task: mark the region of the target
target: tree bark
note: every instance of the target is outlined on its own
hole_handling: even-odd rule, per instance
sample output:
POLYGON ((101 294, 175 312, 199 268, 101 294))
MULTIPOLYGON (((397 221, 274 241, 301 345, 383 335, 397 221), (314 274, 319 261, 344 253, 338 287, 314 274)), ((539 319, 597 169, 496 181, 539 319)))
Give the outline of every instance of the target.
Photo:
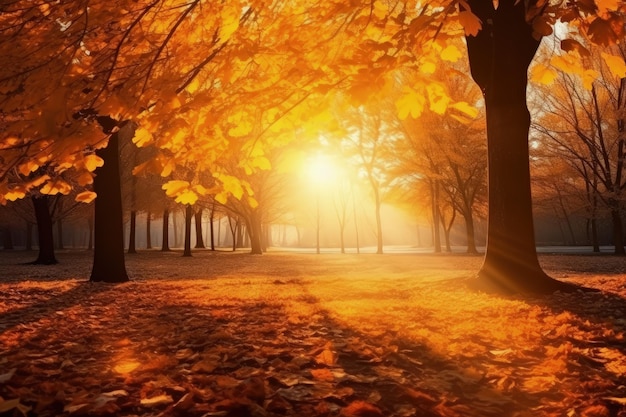
POLYGON ((94 253, 93 264, 90 281, 95 282, 117 283, 129 281, 125 266, 123 228, 123 213, 121 191, 119 142, 121 134, 132 136, 132 127, 127 125, 111 135, 106 148, 97 150, 96 154, 104 160, 104 165, 96 170, 96 175, 94 181, 94 191, 98 194, 95 202, 94 237, 94 253))
POLYGON ((549 292, 565 288, 565 284, 550 278, 542 269, 537 259, 533 225, 528 143, 530 116, 526 103, 527 71, 540 42, 532 36, 532 27, 525 21, 525 2, 513 0, 500 0, 497 11, 489 0, 469 0, 468 5, 484 24, 477 36, 467 36, 468 52, 472 76, 484 94, 487 118, 489 207, 487 247, 484 262, 473 285, 483 290, 506 293, 549 292))
POLYGON ((203 249, 205 248, 202 229, 202 222, 203 208, 201 207, 194 213, 195 225, 195 230, 196 240, 195 249, 203 249))
POLYGON ((621 215, 621 211, 619 207, 619 202, 614 200, 610 200, 611 210, 611 215, 613 230, 612 237, 613 235, 614 254, 619 255, 625 255, 626 253, 624 245, 624 238, 623 223, 621 215))
POLYGON ((211 251, 215 251, 215 245, 214 226, 215 208, 213 204, 213 206, 211 209, 209 221, 210 225, 210 243, 211 251))
POLYGON ((162 246, 161 251, 170 251, 169 244, 169 210, 165 209, 163 213, 162 224, 162 246))
POLYGON ((39 264, 48 265, 57 264, 58 262, 55 256, 54 248, 53 229, 53 224, 49 208, 49 195, 42 195, 40 196, 33 196, 32 201, 37 222, 38 240, 39 251, 37 259, 31 263, 34 264, 39 264))
POLYGON ((185 221, 184 234, 184 246, 183 257, 192 257, 191 248, 191 227, 192 217, 194 216, 193 207, 188 204, 185 208, 184 223, 185 221))
POLYGON ((137 214, 135 210, 131 210, 130 215, 129 238, 129 242, 128 253, 131 254, 135 254, 137 253, 136 248, 136 220, 137 214))
POLYGON ((151 215, 150 211, 147 211, 146 216, 146 249, 152 249, 151 228, 151 215))
POLYGON ((262 222, 260 213, 258 209, 253 210, 251 214, 248 219, 248 228, 247 228, 250 240, 251 248, 251 254, 263 254, 262 237, 262 222))
POLYGON ((473 213, 470 207, 470 210, 464 214, 465 225, 466 229, 467 249, 467 253, 472 254, 476 254, 478 253, 475 241, 475 226, 474 222, 473 213))

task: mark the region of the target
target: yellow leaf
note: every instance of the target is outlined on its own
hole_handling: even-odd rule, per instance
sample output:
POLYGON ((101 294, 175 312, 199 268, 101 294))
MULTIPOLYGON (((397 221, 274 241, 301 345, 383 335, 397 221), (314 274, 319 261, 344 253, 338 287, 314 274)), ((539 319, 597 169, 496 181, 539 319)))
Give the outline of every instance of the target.
POLYGON ((449 106, 452 108, 459 111, 472 118, 476 118, 478 115, 479 111, 473 106, 466 102, 456 102, 449 106))
POLYGON ((446 112, 448 105, 451 100, 442 85, 433 83, 427 85, 427 90, 430 106, 430 110, 438 114, 443 114, 446 112))
POLYGON ((257 208, 259 204, 257 200, 253 197, 249 196, 248 199, 248 204, 250 207, 251 208, 257 208))
POLYGON ((441 57, 442 59, 450 62, 454 62, 459 61, 457 60, 463 56, 457 47, 453 45, 448 45, 441 53, 441 57))
POLYGON ((5 198, 10 201, 15 201, 19 199, 24 198, 26 194, 24 190, 20 187, 15 187, 5 194, 5 198))
POLYGON ((590 70, 585 70, 582 76, 583 80, 583 87, 589 91, 591 91, 593 83, 598 77, 599 73, 597 71, 589 69, 590 70))
POLYGON ((228 195, 228 193, 223 191, 215 195, 215 200, 220 203, 222 204, 226 204, 228 195))
POLYGON ((543 64, 539 63, 531 67, 531 81, 539 84, 548 85, 552 84, 557 77, 557 73, 551 68, 543 64))
POLYGON ((267 170, 271 169, 271 165, 270 161, 265 157, 263 156, 257 156, 259 157, 255 157, 252 163, 253 166, 261 169, 262 170, 267 170))
POLYGON ((569 52, 569 53, 552 57, 550 61, 551 64, 558 69, 567 73, 576 74, 582 74, 582 67, 579 55, 575 52, 569 52))
POLYGON ((181 193, 176 197, 175 202, 182 204, 188 205, 194 205, 198 199, 198 196, 195 192, 190 189, 187 189, 181 193))
POLYGON ((137 129, 136 128, 135 133, 133 139, 133 143, 135 143, 138 147, 142 147, 150 143, 153 139, 152 134, 146 129, 141 127, 137 129))
POLYGON ((76 179, 79 185, 84 186, 93 183, 93 179, 92 175, 88 172, 81 172, 76 179))
POLYGON ((29 161, 19 166, 18 170, 19 170, 20 174, 26 176, 33 172, 39 168, 38 164, 32 161, 29 161))
POLYGON ((196 77, 189 83, 185 89, 188 92, 193 94, 194 93, 198 90, 200 86, 200 82, 197 77, 196 77))
POLYGON ((236 126, 229 129, 228 134, 233 137, 241 137, 245 136, 251 132, 253 127, 252 124, 242 118, 236 126))
POLYGON ((388 13, 388 9, 386 5, 382 1, 378 0, 374 1, 373 15, 379 19, 385 19, 388 13))
POLYGON ((51 180, 46 183, 41 189, 41 193, 51 195, 60 194, 67 195, 71 190, 71 186, 64 181, 60 179, 51 180))
POLYGON ((90 191, 85 191, 80 193, 76 196, 75 200, 79 202, 88 203, 92 202, 97 196, 98 195, 94 192, 90 191))
POLYGON ((94 154, 89 154, 91 155, 87 155, 84 159, 84 163, 85 167, 88 171, 93 172, 95 169, 104 165, 104 160, 98 156, 94 154))
POLYGON ((216 178, 222 183, 224 191, 232 195, 239 200, 243 196, 244 190, 240 180, 233 176, 225 174, 216 174, 216 178))
POLYGON ((626 78, 626 63, 622 57, 617 56, 602 52, 601 55, 612 74, 619 78, 626 78))
POLYGON ((163 177, 165 177, 169 176, 175 167, 175 165, 174 161, 170 160, 168 160, 166 164, 164 166, 162 170, 160 175, 163 177))
POLYGON ((166 191, 166 195, 170 197, 174 197, 179 195, 188 189, 190 185, 189 181, 177 180, 172 180, 165 183, 161 188, 166 191))
POLYGON ((399 118, 403 120, 407 118, 409 114, 414 118, 419 117, 423 111, 425 103, 425 99, 422 95, 418 94, 415 90, 407 86, 403 87, 403 95, 395 102, 396 108, 398 111, 399 118))
POLYGON ((433 62, 429 61, 425 61, 427 62, 423 62, 420 66, 420 71, 425 74, 432 74, 436 71, 436 66, 433 62))
POLYGON ((192 186, 192 189, 196 192, 201 195, 205 195, 209 194, 209 190, 203 186, 199 184, 192 186))
POLYGON ((219 31, 221 40, 223 42, 227 41, 234 33, 238 29, 241 10, 236 5, 228 7, 228 6, 223 9, 221 15, 222 19, 222 23, 219 31))
POLYGON ((482 24, 480 19, 470 11, 464 10, 459 13, 459 23, 463 26, 466 36, 476 36, 481 29, 482 28, 482 24))

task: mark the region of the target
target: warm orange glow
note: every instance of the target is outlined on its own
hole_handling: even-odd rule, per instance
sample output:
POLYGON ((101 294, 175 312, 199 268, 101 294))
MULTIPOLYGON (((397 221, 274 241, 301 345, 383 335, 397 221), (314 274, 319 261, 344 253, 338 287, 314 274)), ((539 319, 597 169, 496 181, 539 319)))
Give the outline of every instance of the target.
POLYGON ((325 154, 319 153, 310 157, 305 165, 306 175, 311 182, 317 185, 327 185, 337 180, 339 173, 338 167, 332 158, 325 154))

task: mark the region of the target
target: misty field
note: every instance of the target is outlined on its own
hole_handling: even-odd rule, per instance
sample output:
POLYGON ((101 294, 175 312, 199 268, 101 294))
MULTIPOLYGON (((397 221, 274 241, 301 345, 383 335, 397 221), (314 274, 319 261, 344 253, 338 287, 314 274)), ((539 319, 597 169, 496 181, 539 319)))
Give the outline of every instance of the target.
POLYGON ((538 297, 500 297, 468 291, 465 283, 481 266, 480 256, 407 254, 375 255, 306 254, 271 252, 258 257, 243 253, 199 251, 184 259, 179 252, 143 252, 126 258, 131 282, 116 285, 88 282, 92 255, 85 251, 60 251, 58 266, 23 265, 34 258, 34 253, 2 251, 0 259, 0 415, 15 416, 398 416, 626 416, 626 263, 621 257, 585 255, 540 255, 541 264, 553 277, 600 290, 538 297))

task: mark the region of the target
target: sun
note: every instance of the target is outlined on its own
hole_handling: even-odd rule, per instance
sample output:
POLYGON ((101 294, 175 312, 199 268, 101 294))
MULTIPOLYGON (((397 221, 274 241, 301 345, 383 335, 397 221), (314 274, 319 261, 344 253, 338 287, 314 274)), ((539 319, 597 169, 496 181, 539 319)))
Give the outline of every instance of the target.
POLYGON ((309 157, 304 167, 308 179, 313 183, 319 185, 327 185, 337 180, 338 174, 338 169, 336 163, 333 158, 325 154, 317 153, 309 157))

